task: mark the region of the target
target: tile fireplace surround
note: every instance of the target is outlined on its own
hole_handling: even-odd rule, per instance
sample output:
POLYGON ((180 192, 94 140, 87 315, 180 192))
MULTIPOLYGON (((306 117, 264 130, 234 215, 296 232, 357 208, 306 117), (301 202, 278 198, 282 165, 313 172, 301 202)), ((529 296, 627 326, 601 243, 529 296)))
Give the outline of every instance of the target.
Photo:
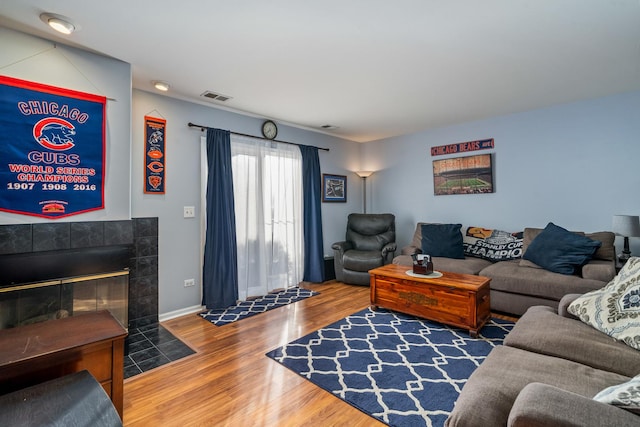
POLYGON ((0 256, 21 253, 84 248, 118 245, 132 245, 132 252, 129 265, 129 305, 128 310, 129 328, 138 328, 158 322, 158 218, 135 218, 131 220, 113 221, 23 224, 15 225, 0 225, 0 256))

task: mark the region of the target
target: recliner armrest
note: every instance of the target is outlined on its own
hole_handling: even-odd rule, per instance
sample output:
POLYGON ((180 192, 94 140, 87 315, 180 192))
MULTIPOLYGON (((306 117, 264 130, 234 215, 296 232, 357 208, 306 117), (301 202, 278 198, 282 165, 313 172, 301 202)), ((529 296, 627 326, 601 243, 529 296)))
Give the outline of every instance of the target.
POLYGON ((347 241, 340 241, 342 242, 337 242, 333 243, 332 248, 333 249, 339 251, 342 256, 346 250, 353 249, 353 245, 351 242, 347 241))
POLYGON ((508 427, 573 427, 577 426, 590 427, 610 426, 625 427, 639 426, 640 417, 628 411, 570 392, 543 383, 530 383, 521 390, 516 399, 510 412, 507 424, 508 427))
POLYGON ((392 242, 387 244, 383 247, 381 252, 384 262, 385 265, 391 263, 393 259, 395 252, 397 249, 397 244, 394 242, 392 242))
POLYGON ((331 244, 334 251, 334 269, 337 281, 344 281, 343 261, 344 253, 348 250, 353 249, 353 244, 348 241, 342 241, 331 244))

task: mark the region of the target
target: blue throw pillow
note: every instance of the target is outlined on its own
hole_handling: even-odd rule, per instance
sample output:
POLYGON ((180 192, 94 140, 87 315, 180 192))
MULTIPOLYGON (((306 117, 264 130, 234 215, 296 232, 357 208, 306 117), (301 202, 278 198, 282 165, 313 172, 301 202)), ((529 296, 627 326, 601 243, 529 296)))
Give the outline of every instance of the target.
POLYGON ((422 236, 421 247, 423 253, 433 256, 460 259, 464 259, 463 237, 461 231, 461 224, 422 224, 421 231, 422 236))
POLYGON ((550 222, 540 234, 532 240, 522 258, 530 261, 547 270, 558 273, 569 275, 574 274, 578 268, 587 263, 593 256, 597 249, 601 246, 601 242, 589 238, 569 231, 550 222))

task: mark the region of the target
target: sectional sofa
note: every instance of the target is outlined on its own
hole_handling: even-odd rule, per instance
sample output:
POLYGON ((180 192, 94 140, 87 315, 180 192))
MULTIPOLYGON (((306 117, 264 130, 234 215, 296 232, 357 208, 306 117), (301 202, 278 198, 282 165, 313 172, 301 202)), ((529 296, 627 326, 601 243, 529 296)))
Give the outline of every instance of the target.
MULTIPOLYGON (((527 228, 521 233, 509 233, 475 227, 460 227, 460 244, 464 246, 464 256, 456 258, 437 256, 433 257, 434 269, 438 270, 485 276, 491 278, 491 310, 520 315, 532 306, 543 305, 556 309, 561 298, 566 294, 575 293, 582 294, 602 287, 615 276, 615 250, 614 243, 615 235, 611 232, 584 233, 578 232, 573 233, 601 242, 600 246, 591 258, 573 274, 563 274, 545 269, 526 259, 522 259, 534 240, 544 231, 548 229, 549 225, 545 229, 537 228, 527 228), (490 249, 492 242, 505 242, 490 249)), ((424 242, 422 229, 431 223, 418 222, 411 244, 402 248, 401 254, 393 259, 393 264, 412 266, 413 261, 411 255, 422 252, 424 242)))
POLYGON ((598 427, 607 426, 626 427, 640 426, 640 326, 634 324, 640 310, 638 275, 640 263, 638 258, 635 275, 615 290, 615 283, 595 292, 595 297, 568 295, 560 301, 559 312, 547 306, 532 307, 520 318, 501 346, 496 347, 473 373, 465 385, 445 426, 450 427, 476 427, 497 426, 520 427, 598 427), (626 316, 611 305, 612 301, 629 301, 634 300, 626 316), (612 336, 625 330, 628 337, 612 336), (602 317, 616 317, 612 324, 602 317), (602 313, 602 305, 608 306, 609 313, 602 313), (586 299, 588 303, 579 303, 578 298, 586 299), (580 315, 580 320, 570 312, 580 315))

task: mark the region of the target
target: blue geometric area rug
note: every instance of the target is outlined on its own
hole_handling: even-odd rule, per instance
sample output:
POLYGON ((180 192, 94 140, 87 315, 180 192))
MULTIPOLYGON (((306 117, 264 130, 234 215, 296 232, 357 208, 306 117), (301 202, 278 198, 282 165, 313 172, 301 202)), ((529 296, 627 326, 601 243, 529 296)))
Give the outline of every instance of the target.
POLYGON ((276 308, 296 302, 319 294, 320 293, 299 287, 294 287, 285 290, 268 294, 258 298, 240 302, 236 305, 223 309, 213 309, 199 314, 199 315, 217 326, 221 326, 230 323, 276 308))
POLYGON ((452 410, 462 388, 471 374, 482 362, 494 347, 502 344, 504 337, 515 326, 513 322, 492 318, 482 329, 477 339, 470 338, 468 331, 382 309, 374 311, 368 308, 272 351, 266 355, 367 414, 391 426, 442 426, 452 410))

